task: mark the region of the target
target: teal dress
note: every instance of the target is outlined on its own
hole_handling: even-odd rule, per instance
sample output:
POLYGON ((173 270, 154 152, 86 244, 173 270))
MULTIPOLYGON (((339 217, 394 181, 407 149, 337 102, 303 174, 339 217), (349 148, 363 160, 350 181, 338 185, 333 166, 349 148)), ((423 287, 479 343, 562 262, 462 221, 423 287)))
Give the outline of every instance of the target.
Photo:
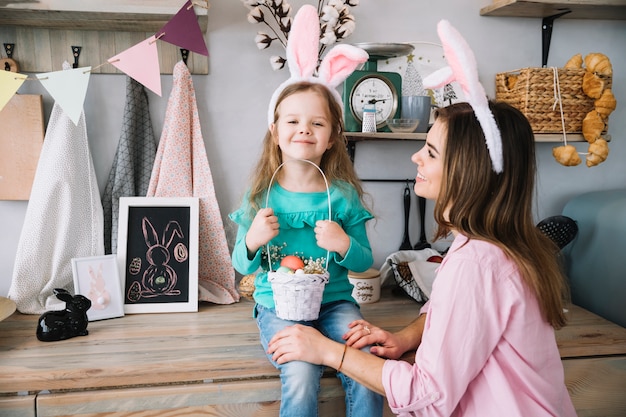
MULTIPOLYGON (((324 290, 322 304, 343 300, 355 303, 351 295, 352 287, 348 279, 348 271, 362 272, 371 267, 373 260, 365 225, 373 217, 363 206, 355 189, 345 182, 337 181, 330 184, 330 192, 332 219, 340 225, 350 238, 350 246, 344 258, 332 251, 329 256, 327 269, 331 277, 324 290)), ((278 218, 280 229, 279 235, 270 242, 270 252, 275 259, 281 255, 300 255, 307 259, 327 258, 327 251, 317 246, 314 230, 315 223, 320 220, 328 220, 328 198, 326 192, 303 193, 287 191, 275 182, 270 191, 269 205, 278 218)), ((228 216, 239 226, 232 256, 233 267, 240 273, 244 275, 256 273, 254 298, 257 303, 268 308, 274 308, 274 304, 271 286, 267 279, 268 262, 265 254, 266 247, 258 250, 253 258, 249 258, 245 238, 254 217, 246 195, 240 208, 228 216)), ((280 262, 274 262, 272 266, 273 271, 278 268, 280 262)))

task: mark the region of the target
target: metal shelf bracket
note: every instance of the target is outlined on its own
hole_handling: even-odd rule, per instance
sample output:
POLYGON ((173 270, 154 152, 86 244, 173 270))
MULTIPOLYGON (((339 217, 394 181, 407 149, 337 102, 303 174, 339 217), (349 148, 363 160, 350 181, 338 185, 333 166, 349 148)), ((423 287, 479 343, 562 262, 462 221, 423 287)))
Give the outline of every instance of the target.
POLYGON ((566 14, 571 13, 571 9, 566 9, 560 13, 550 16, 544 17, 542 20, 542 66, 543 68, 547 67, 547 64, 550 46, 553 27, 554 20, 566 14))

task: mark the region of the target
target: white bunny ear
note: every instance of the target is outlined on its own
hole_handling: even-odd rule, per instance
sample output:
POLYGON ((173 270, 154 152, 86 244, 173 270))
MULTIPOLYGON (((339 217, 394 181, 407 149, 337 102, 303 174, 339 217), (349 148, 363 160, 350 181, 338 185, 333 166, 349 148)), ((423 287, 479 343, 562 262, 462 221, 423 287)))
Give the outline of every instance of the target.
POLYGON ((288 39, 286 51, 287 61, 290 72, 292 78, 300 79, 304 79, 312 76, 317 68, 318 60, 318 52, 320 35, 319 18, 316 8, 311 5, 305 5, 300 8, 293 21, 288 39))
POLYGON ((477 64, 473 52, 461 34, 446 20, 441 20, 437 25, 438 34, 441 40, 448 67, 442 69, 438 72, 432 74, 424 79, 423 83, 426 88, 436 88, 456 80, 465 94, 467 102, 471 105, 484 133, 487 146, 490 154, 493 170, 497 173, 502 173, 503 167, 502 142, 500 132, 490 109, 488 100, 484 89, 478 78, 477 64))
POLYGON ((318 76, 321 82, 333 87, 336 87, 344 81, 360 65, 367 61, 369 57, 365 50, 349 45, 341 44, 333 47, 323 59, 320 65, 318 76))
POLYGON ((440 88, 454 81, 455 81, 454 74, 451 67, 447 66, 437 70, 424 78, 423 81, 423 87, 427 89, 433 89, 440 88))

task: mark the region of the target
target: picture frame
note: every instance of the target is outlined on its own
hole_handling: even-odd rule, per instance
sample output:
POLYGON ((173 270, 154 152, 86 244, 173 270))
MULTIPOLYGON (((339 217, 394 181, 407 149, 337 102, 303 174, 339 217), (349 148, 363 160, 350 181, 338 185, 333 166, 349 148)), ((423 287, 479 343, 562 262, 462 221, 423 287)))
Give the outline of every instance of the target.
POLYGON ((119 206, 117 257, 122 288, 124 312, 128 313, 198 312, 198 262, 199 228, 199 199, 192 197, 120 197, 119 206))
POLYGON ((116 255, 105 255, 103 256, 95 256, 76 258, 71 259, 75 294, 80 294, 90 299, 92 304, 87 312, 88 320, 93 321, 120 317, 124 317, 124 312, 120 282, 118 264, 116 255))

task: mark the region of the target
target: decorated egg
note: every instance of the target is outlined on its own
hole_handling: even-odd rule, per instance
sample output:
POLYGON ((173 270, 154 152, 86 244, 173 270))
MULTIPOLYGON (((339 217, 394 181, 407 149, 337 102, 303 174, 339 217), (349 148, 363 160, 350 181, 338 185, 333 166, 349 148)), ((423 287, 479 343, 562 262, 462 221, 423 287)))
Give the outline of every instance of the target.
POLYGON ((280 266, 277 270, 277 272, 284 273, 294 274, 294 270, 286 266, 280 266))
POLYGON ((281 261, 280 265, 281 267, 283 266, 288 268, 292 270, 293 271, 304 268, 304 261, 297 256, 293 255, 289 255, 284 257, 281 261))

